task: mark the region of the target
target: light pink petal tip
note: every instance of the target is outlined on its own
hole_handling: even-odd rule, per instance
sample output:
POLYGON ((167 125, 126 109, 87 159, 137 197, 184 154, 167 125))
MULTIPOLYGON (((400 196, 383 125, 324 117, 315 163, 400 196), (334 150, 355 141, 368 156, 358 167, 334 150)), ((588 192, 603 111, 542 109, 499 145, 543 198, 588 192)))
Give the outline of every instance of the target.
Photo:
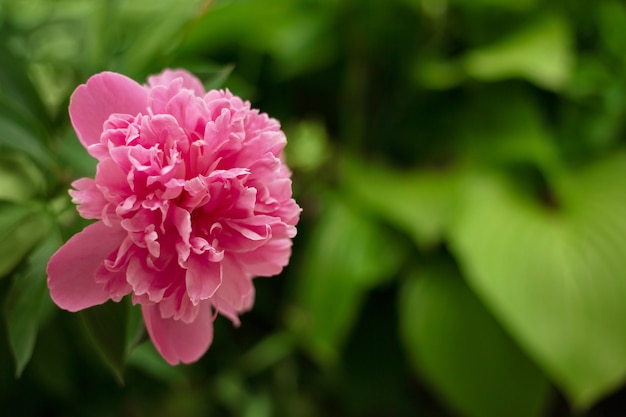
POLYGON ((197 77, 185 70, 179 69, 165 69, 162 73, 148 77, 148 84, 152 87, 159 85, 168 85, 177 78, 182 78, 183 82, 181 87, 195 91, 194 92, 196 96, 203 96, 205 93, 204 86, 197 77))
POLYGON ((105 258, 119 247, 126 235, 123 229, 115 229, 108 227, 100 221, 87 227, 67 241, 51 258, 47 266, 48 282, 51 298, 59 307, 74 312, 89 307, 103 303, 109 299, 110 295, 104 288, 104 284, 96 283, 95 278, 96 272, 103 264, 105 258))
POLYGON ((146 111, 147 103, 147 89, 133 80, 123 75, 110 72, 104 72, 93 76, 84 84, 78 87, 72 95, 69 108, 70 118, 80 141, 85 147, 99 142, 104 122, 113 114, 124 114, 135 115, 146 111))
POLYGON ((143 316, 146 328, 154 345, 163 358, 171 365, 176 365, 180 363, 191 363, 196 361, 207 351, 213 340, 213 316, 208 304, 203 305, 197 317, 193 322, 189 323, 171 318, 162 318, 158 305, 142 305, 143 316))

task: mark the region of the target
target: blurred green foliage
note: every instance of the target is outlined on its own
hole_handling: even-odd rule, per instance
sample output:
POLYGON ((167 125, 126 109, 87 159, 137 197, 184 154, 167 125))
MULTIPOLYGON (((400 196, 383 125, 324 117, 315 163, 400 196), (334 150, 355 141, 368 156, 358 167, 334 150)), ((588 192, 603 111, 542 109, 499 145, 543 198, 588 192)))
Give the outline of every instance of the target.
POLYGON ((0 341, 0 414, 10 416, 311 416, 546 417, 623 415, 626 377, 626 174, 626 4, 618 0, 558 2, 491 0, 0 0, 0 296, 4 329, 0 341), (287 159, 294 172, 294 194, 304 210, 291 264, 280 277, 256 281, 257 302, 238 330, 221 318, 216 321, 215 342, 203 360, 190 366, 169 367, 146 339, 136 306, 110 303, 75 315, 58 310, 50 301, 45 284, 45 266, 51 252, 87 223, 79 218, 66 192, 72 179, 93 174, 95 164, 75 138, 66 112, 72 89, 103 69, 120 72, 139 80, 166 67, 182 67, 194 72, 211 88, 225 86, 281 121, 288 137, 287 159))

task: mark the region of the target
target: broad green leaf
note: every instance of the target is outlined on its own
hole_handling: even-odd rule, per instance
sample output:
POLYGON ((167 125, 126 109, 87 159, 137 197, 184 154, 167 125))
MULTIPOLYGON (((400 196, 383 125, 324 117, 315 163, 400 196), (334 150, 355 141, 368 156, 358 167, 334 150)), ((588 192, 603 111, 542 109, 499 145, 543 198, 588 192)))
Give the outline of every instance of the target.
POLYGON ((128 343, 127 338, 129 333, 128 328, 130 311, 131 307, 127 299, 117 302, 109 301, 101 305, 95 306, 84 310, 79 313, 86 330, 94 346, 119 383, 123 385, 124 377, 123 379, 124 370, 128 353, 128 343))
POLYGON ((367 290, 393 277, 403 257, 403 246, 371 219, 355 208, 334 197, 328 200, 328 205, 321 215, 308 244, 296 290, 296 305, 288 318, 293 331, 300 335, 305 345, 316 358, 323 363, 329 364, 337 360, 340 349, 358 312, 362 300, 367 290))
POLYGON ((502 39, 491 45, 476 49, 467 53, 463 59, 463 64, 468 74, 477 79, 487 81, 493 81, 520 77, 547 89, 558 90, 565 86, 573 69, 574 62, 573 41, 573 34, 567 20, 559 16, 547 16, 538 19, 527 27, 502 39))
POLYGON ((358 163, 349 160, 345 165, 345 178, 348 184, 348 188, 367 208, 375 211, 391 223, 408 233, 421 248, 428 248, 439 243, 446 228, 453 209, 457 172, 444 170, 398 171, 373 165, 365 167, 358 163))
POLYGON ((49 216, 44 212, 41 206, 34 204, 20 204, 0 201, 0 252, 2 255, 0 258, 0 278, 6 275, 14 269, 21 261, 24 257, 40 240, 44 238, 50 229, 51 223, 49 216))
POLYGON ((420 269, 410 277, 402 288, 399 302, 400 328, 404 343, 416 370, 451 409, 466 417, 537 417, 542 415, 548 400, 549 384, 544 375, 489 313, 463 281, 452 265, 439 264, 420 269))
POLYGON ((456 149, 459 158, 473 164, 509 166, 524 164, 536 166, 547 173, 559 168, 561 163, 554 138, 544 118, 541 106, 526 88, 517 88, 512 85, 504 88, 492 88, 474 96, 470 99, 457 120, 458 129, 456 134, 458 138, 456 149), (502 105, 502 94, 506 94, 506 106, 502 105))
POLYGON ((14 275, 12 286, 6 300, 6 317, 9 343, 16 363, 16 376, 19 377, 32 356, 40 321, 43 304, 51 302, 47 293, 45 268, 51 255, 56 251, 62 242, 58 234, 52 233, 30 255, 24 269, 18 273, 14 275))
POLYGON ((541 199, 522 195, 497 175, 487 173, 466 178, 462 212, 450 234, 451 245, 459 260, 470 285, 507 329, 564 392, 576 407, 585 408, 623 383, 626 376, 626 333, 623 328, 626 318, 626 246, 626 218, 622 215, 626 202, 626 190, 620 179, 626 177, 626 156, 620 155, 560 178, 555 184, 549 204, 542 204, 541 199))

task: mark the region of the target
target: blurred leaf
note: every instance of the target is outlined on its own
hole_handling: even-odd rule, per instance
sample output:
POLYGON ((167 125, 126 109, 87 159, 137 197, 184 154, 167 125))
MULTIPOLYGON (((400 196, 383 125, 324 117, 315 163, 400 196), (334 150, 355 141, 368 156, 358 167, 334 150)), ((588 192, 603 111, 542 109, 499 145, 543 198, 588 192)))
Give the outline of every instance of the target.
POLYGON ((4 106, 0 100, 0 149, 5 148, 18 150, 29 156, 43 168, 50 168, 54 163, 48 151, 42 142, 42 138, 33 128, 32 123, 29 127, 30 122, 21 118, 11 110, 4 106))
POLYGON ((33 204, 20 204, 0 201, 0 252, 2 255, 0 258, 0 278, 5 276, 15 268, 24 257, 48 232, 51 225, 50 219, 41 206, 33 204))
POLYGON ((126 360, 128 354, 127 329, 129 318, 130 305, 127 299, 123 299, 121 302, 115 302, 109 301, 101 305, 95 306, 84 310, 79 313, 86 330, 94 346, 110 369, 119 383, 123 384, 124 379, 123 377, 126 360))
MULTIPOLYGON (((309 3, 304 8, 302 3, 289 0, 259 0, 240 2, 214 2, 210 8, 190 25, 182 46, 183 52, 187 54, 212 54, 225 48, 232 50, 238 48, 248 57, 260 53, 270 55, 277 63, 272 69, 275 76, 279 78, 292 78, 300 74, 313 71, 327 64, 337 53, 337 40, 333 35, 333 27, 336 16, 332 13, 340 2, 330 1, 325 3, 320 1, 309 3)), ((244 62, 240 67, 256 72, 255 64, 246 66, 244 62)))
POLYGON ((185 382, 185 376, 182 367, 175 367, 168 364, 156 350, 152 343, 143 343, 132 350, 128 357, 127 364, 141 370, 152 377, 168 384, 172 384, 185 382))
POLYGON ((0 200, 11 201, 27 201, 43 191, 45 180, 42 174, 34 164, 20 153, 4 151, 0 156, 0 200))
POLYGON ((418 84, 434 90, 443 90, 452 88, 458 86, 461 82, 465 81, 466 77, 463 70, 458 63, 443 60, 429 59, 424 59, 421 57, 415 61, 413 68, 413 77, 418 84))
POLYGON ((597 27, 601 42, 613 55, 620 59, 624 59, 623 52, 626 47, 626 34, 623 29, 626 24, 626 7, 623 2, 610 0, 598 4, 598 8, 594 9, 597 15, 597 27))
POLYGON ((128 355, 141 344, 150 338, 145 330, 142 313, 141 309, 139 305, 131 305, 129 309, 126 330, 126 351, 128 355))
POLYGON ((524 78, 542 87, 553 90, 558 90, 565 86, 572 72, 574 59, 572 31, 567 20, 559 16, 547 16, 538 19, 527 27, 491 45, 474 50, 465 55, 463 62, 465 68, 469 75, 482 81, 494 81, 517 77, 524 78))
POLYGON ((541 169, 546 174, 558 170, 561 164, 557 150, 556 141, 550 131, 541 107, 527 89, 504 86, 505 88, 494 87, 471 97, 457 119, 459 142, 454 150, 460 158, 482 165, 486 163, 499 166, 504 165, 529 164, 541 169), (502 94, 507 96, 506 106, 502 105, 502 94))
MULTIPOLYGON (((507 9, 513 11, 526 11, 530 9, 537 4, 537 0, 519 0, 515 1, 505 0, 450 0, 451 3, 465 6, 480 7, 489 8, 494 7, 498 7, 503 9, 507 9)), ((434 0, 421 0, 425 2, 434 0)))
POLYGON ((372 165, 366 167, 349 160, 345 165, 345 178, 348 184, 348 189, 353 192, 370 209, 374 210, 391 223, 407 232, 420 247, 427 248, 439 243, 446 228, 453 208, 457 178, 457 172, 444 170, 398 171, 372 165))
POLYGON ((242 42, 249 46, 254 46, 261 49, 266 49, 272 38, 272 34, 287 21, 293 11, 295 2, 288 0, 261 0, 249 2, 227 2, 223 4, 219 3, 215 4, 195 22, 187 34, 183 48, 193 50, 212 49, 218 45, 231 44, 235 42, 242 42))
POLYGON ((0 65, 0 102, 10 103, 20 114, 36 120, 45 126, 50 126, 51 122, 46 110, 45 106, 31 80, 29 76, 27 64, 23 59, 15 54, 11 49, 7 47, 9 34, 7 32, 8 26, 0 26, 0 53, 3 58, 3 62, 11 62, 11 65, 0 65))
POLYGON ((450 407, 461 415, 469 417, 537 417, 544 414, 549 392, 548 381, 537 367, 524 353, 488 312, 450 264, 440 264, 419 270, 402 286, 399 304, 401 333, 410 356, 417 370, 450 407))
POLYGON ((340 199, 333 197, 328 200, 328 205, 322 214, 308 245, 300 277, 297 282, 296 295, 297 308, 288 319, 293 330, 303 338, 303 343, 320 362, 328 364, 338 360, 339 350, 349 331, 366 291, 392 277, 403 259, 404 247, 372 220, 340 199))
POLYGON ((42 307, 43 303, 51 303, 47 292, 45 268, 51 255, 58 249, 62 242, 58 234, 52 233, 32 252, 25 267, 19 273, 15 274, 11 289, 7 296, 6 313, 8 336, 12 352, 16 365, 16 378, 20 376, 32 355, 39 326, 42 307))
POLYGON ((281 360, 293 353, 294 349, 294 343, 292 335, 286 332, 277 332, 269 335, 244 354, 240 359, 241 367, 250 374, 254 374, 259 373, 273 366, 281 360))
POLYGON ((206 70, 198 75, 202 77, 205 90, 208 91, 222 88, 231 74, 235 67, 234 63, 216 68, 211 71, 206 70))
POLYGON ((183 30, 186 24, 192 20, 197 10, 198 0, 182 1, 164 3, 164 7, 156 13, 129 13, 129 17, 135 18, 137 27, 131 42, 124 52, 124 59, 120 62, 123 72, 129 74, 139 74, 158 57, 173 52, 183 42, 183 30), (145 21, 152 22, 146 26, 145 21), (167 15, 167 20, 161 17, 167 15))
POLYGON ((539 196, 534 200, 522 196, 495 174, 468 176, 463 187, 466 192, 458 221, 451 231, 451 243, 471 286, 520 344, 552 378, 578 408, 586 407, 624 382, 626 374, 626 333, 623 328, 626 317, 626 264, 626 220, 622 214, 626 203, 626 191, 620 179, 626 177, 626 157, 620 155, 559 179, 548 200, 539 196))
POLYGON ((68 170, 68 174, 73 178, 82 177, 94 177, 96 170, 97 160, 89 154, 85 148, 78 139, 74 130, 69 126, 59 135, 58 150, 58 157, 64 167, 68 170))
POLYGON ((301 121, 288 132, 288 145, 286 148, 287 160, 291 168, 309 172, 318 169, 325 161, 329 156, 329 146, 327 133, 325 127, 320 122, 310 121, 301 121))

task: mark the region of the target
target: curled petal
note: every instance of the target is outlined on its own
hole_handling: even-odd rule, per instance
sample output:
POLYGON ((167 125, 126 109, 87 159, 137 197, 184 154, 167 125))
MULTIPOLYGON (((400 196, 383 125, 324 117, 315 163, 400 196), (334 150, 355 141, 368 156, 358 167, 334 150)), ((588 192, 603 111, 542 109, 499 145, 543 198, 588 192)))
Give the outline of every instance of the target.
POLYGON ((87 227, 67 241, 51 258, 47 266, 48 282, 51 297, 59 307, 74 312, 89 307, 103 303, 109 299, 110 295, 105 289, 105 284, 96 282, 96 274, 101 268, 106 258, 113 252, 118 249, 126 236, 126 232, 118 227, 108 227, 103 222, 99 221, 87 227))
POLYGON ((162 318, 157 304, 142 305, 142 311, 145 324, 152 341, 159 352, 168 363, 175 365, 181 362, 188 363, 196 361, 206 352, 213 340, 213 316, 210 305, 207 303, 202 305, 197 317, 193 322, 189 323, 171 318, 162 318))
POLYGON ((222 282, 222 271, 220 263, 216 262, 210 262, 208 256, 204 256, 193 254, 189 259, 187 264, 186 281, 186 285, 190 300, 194 305, 198 304, 201 300, 205 300, 213 296, 220 286, 222 282))

